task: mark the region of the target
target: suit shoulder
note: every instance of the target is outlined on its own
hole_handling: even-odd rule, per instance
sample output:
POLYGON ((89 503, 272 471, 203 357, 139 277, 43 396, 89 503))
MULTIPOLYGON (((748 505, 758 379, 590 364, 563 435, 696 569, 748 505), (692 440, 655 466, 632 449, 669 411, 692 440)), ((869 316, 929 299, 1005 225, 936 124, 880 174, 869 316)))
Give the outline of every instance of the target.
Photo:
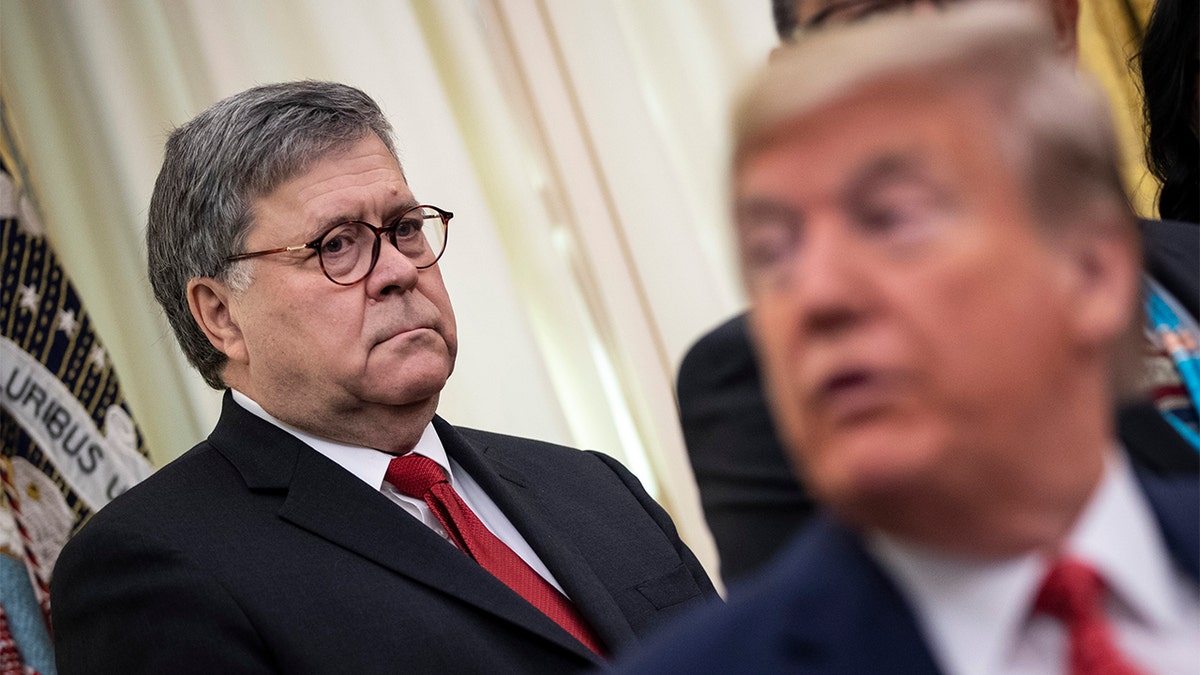
POLYGON ((1140 224, 1143 242, 1148 246, 1156 246, 1160 245, 1172 247, 1200 242, 1200 225, 1193 223, 1171 220, 1141 219, 1140 224))
POLYGON ((68 543, 68 547, 79 539, 78 547, 90 537, 108 538, 113 531, 129 530, 156 537, 168 531, 203 525, 211 515, 211 508, 225 491, 215 487, 236 480, 236 472, 228 462, 206 442, 202 442, 179 457, 163 466, 92 514, 68 543))
POLYGON ((130 552, 156 549, 163 551, 177 551, 176 540, 171 531, 178 527, 187 528, 190 520, 197 526, 206 519, 204 511, 196 507, 208 482, 202 477, 213 470, 211 449, 201 443, 155 472, 93 513, 67 541, 58 558, 53 579, 56 586, 65 580, 74 580, 78 576, 73 572, 94 569, 116 569, 115 564, 105 568, 96 562, 134 554, 130 552))
POLYGON ((492 448, 514 449, 520 451, 545 451, 557 453, 580 453, 581 451, 575 448, 547 441, 459 426, 452 426, 455 430, 474 443, 481 446, 492 448))
POLYGON ((741 586, 730 587, 730 604, 697 610, 659 636, 616 671, 622 673, 659 673, 663 672, 720 673, 752 671, 832 674, 938 672, 915 620, 896 589, 870 559, 855 534, 824 516, 818 516, 758 575, 741 586))
POLYGON ((1194 316, 1200 316, 1200 231, 1200 225, 1177 221, 1142 220, 1141 227, 1145 267, 1151 276, 1161 284, 1194 316))
POLYGON ((711 673, 741 672, 748 669, 758 672, 809 672, 799 667, 795 654, 789 654, 793 627, 822 619, 808 614, 794 616, 798 609, 825 606, 824 597, 834 592, 819 577, 819 571, 832 562, 828 552, 827 532, 818 532, 814 535, 810 527, 757 576, 741 585, 730 589, 730 599, 727 605, 714 604, 702 607, 689 613, 617 665, 616 673, 650 673, 668 672, 711 673))
POLYGON ((1156 511, 1165 514, 1175 514, 1190 521, 1200 521, 1200 476, 1193 474, 1160 475, 1140 470, 1137 475, 1156 511))
POLYGON ((1200 477, 1193 475, 1162 476, 1139 471, 1138 477, 1149 500, 1168 547, 1179 562, 1195 577, 1200 573, 1200 477))
POLYGON ((696 354, 700 355, 715 352, 719 352, 732 346, 749 344, 747 321, 747 314, 741 313, 713 328, 699 338, 688 350, 688 355, 696 354))
POLYGON ((580 449, 551 442, 476 429, 454 426, 454 430, 487 455, 523 467, 529 466, 548 467, 597 465, 596 459, 601 458, 608 463, 615 463, 615 460, 601 452, 580 449))
POLYGON ((583 450, 551 442, 470 428, 447 425, 449 431, 457 434, 485 457, 515 469, 532 479, 548 479, 570 483, 584 483, 597 480, 607 477, 619 478, 628 488, 631 483, 637 483, 640 492, 640 483, 618 460, 604 453, 593 450, 583 450))
POLYGON ((756 368, 753 348, 748 335, 747 315, 742 313, 716 327, 700 337, 686 352, 679 366, 677 388, 684 392, 698 386, 702 387, 712 380, 720 381, 732 376, 728 373, 740 374, 756 368))

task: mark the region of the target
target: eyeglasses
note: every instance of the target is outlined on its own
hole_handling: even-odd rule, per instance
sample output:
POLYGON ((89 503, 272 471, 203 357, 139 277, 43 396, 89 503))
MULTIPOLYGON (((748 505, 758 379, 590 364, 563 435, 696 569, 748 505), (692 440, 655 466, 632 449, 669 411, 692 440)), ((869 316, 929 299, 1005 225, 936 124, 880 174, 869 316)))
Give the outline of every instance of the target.
POLYGON ((429 205, 419 205, 410 209, 387 225, 379 227, 357 220, 346 221, 333 227, 316 239, 304 244, 233 255, 225 259, 230 262, 273 254, 311 249, 316 251, 322 271, 335 284, 349 286, 359 282, 372 272, 379 258, 381 238, 386 235, 389 243, 412 261, 417 269, 426 269, 437 263, 445 249, 448 237, 448 224, 454 213, 429 205))
POLYGON ((806 31, 818 28, 827 24, 837 24, 854 22, 876 14, 902 8, 909 9, 916 5, 930 5, 938 9, 947 4, 952 0, 842 0, 833 2, 813 15, 801 25, 798 32, 806 31))

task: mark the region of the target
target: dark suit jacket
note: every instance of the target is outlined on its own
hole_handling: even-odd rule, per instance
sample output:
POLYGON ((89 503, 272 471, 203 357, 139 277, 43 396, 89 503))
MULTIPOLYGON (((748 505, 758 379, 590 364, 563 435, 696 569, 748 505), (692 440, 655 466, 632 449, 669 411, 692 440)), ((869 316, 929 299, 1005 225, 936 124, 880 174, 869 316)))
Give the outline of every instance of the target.
MULTIPOLYGON (((1145 271, 1171 293, 1194 318, 1200 318, 1200 225, 1175 221, 1143 220, 1138 224, 1141 228, 1145 271)), ((1200 454, 1168 424, 1150 403, 1135 403, 1122 408, 1118 419, 1120 437, 1133 460, 1143 467, 1162 474, 1200 472, 1200 454)))
MULTIPOLYGON (((682 428, 705 514, 720 555, 722 573, 727 582, 735 582, 756 570, 775 554, 813 511, 813 503, 795 479, 772 427, 760 382, 758 368, 743 313, 712 330, 690 348, 679 368, 677 391, 682 428)), ((1140 222, 1146 271, 1175 296, 1194 317, 1200 317, 1200 227, 1191 223, 1145 220, 1140 222)), ((1120 438, 1136 463, 1159 473, 1200 473, 1200 455, 1146 402, 1135 402, 1119 411, 1120 438)), ((729 590, 733 596, 739 592, 736 583, 729 590)))
MULTIPOLYGON (((285 432, 242 409, 227 394, 221 419, 209 438, 95 514, 62 551, 52 581, 53 622, 59 673, 473 673, 565 673, 585 670, 600 662, 591 652, 460 551, 362 481, 285 432)), ((453 427, 437 417, 433 423, 447 451, 486 490, 533 547, 606 644, 618 653, 682 610, 717 597, 707 577, 666 516, 627 470, 607 456, 519 438, 453 427)))
POLYGON ((1145 270, 1175 296, 1194 317, 1200 317, 1200 225, 1177 221, 1155 220, 1142 220, 1139 224, 1142 235, 1145 270))
POLYGON ((681 423, 690 460, 699 489, 703 510, 720 555, 722 577, 728 583, 736 582, 762 566, 783 545, 816 507, 812 500, 797 482, 774 430, 764 398, 755 354, 747 333, 745 314, 736 316, 705 335, 687 352, 678 372, 677 391, 681 423))
MULTIPOLYGON (((726 607, 706 608, 696 611, 615 667, 616 672, 661 675, 674 673, 755 674, 794 673, 844 675, 860 673, 910 675, 940 673, 913 612, 891 580, 866 552, 856 534, 819 515, 774 563, 726 607)), ((1146 475, 1140 477, 1173 560, 1194 581, 1200 580, 1200 481, 1195 476, 1167 479, 1146 475)))

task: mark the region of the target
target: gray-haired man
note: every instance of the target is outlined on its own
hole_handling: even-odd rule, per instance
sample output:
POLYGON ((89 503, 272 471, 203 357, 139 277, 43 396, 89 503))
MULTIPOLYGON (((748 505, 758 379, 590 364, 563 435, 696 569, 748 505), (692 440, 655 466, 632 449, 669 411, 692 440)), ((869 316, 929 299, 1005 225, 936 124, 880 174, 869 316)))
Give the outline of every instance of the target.
POLYGON ((60 673, 196 672, 572 672, 588 669, 630 645, 683 608, 716 596, 713 587, 667 517, 623 467, 604 455, 452 426, 435 415, 440 391, 453 368, 457 347, 455 320, 437 263, 445 248, 450 211, 422 203, 411 193, 395 154, 390 127, 374 101, 353 87, 324 82, 296 82, 253 88, 218 103, 172 133, 150 208, 148 236, 150 279, 186 355, 212 387, 227 389, 221 418, 210 437, 96 514, 63 551, 52 582, 53 618, 60 673))

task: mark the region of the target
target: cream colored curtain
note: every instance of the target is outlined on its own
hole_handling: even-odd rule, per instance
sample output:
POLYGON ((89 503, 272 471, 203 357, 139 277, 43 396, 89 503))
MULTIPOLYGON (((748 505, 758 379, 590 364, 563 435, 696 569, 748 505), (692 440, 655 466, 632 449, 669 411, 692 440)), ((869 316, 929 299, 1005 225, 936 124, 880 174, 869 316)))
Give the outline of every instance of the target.
POLYGON ((1081 0, 1079 23, 1079 56, 1081 67, 1099 81, 1108 96, 1122 154, 1123 174, 1133 207, 1143 217, 1157 218, 1156 198, 1159 186, 1155 178, 1148 172, 1144 156, 1144 142, 1142 100, 1135 56, 1139 50, 1142 37, 1154 4, 1153 0, 1081 0))
POLYGON ((440 410, 452 422, 608 451, 629 465, 675 516, 686 539, 714 571, 713 558, 678 429, 673 392, 674 369, 691 340, 742 305, 725 230, 725 107, 743 73, 763 61, 774 40, 767 2, 668 0, 0 0, 0 88, 51 240, 74 279, 111 353, 132 408, 159 465, 202 439, 214 422, 220 401, 185 364, 145 282, 143 232, 146 209, 167 132, 218 99, 258 83, 300 78, 338 79, 362 88, 377 99, 396 125, 403 162, 418 198, 455 211, 450 247, 441 265, 460 323, 461 351, 440 410))

